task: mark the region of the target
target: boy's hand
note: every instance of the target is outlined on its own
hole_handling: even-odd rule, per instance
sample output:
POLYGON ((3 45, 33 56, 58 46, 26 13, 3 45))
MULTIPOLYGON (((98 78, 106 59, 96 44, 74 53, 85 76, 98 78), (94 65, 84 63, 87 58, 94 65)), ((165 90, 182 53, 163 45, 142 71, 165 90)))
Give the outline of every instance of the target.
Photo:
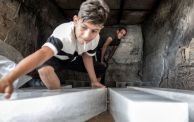
POLYGON ((10 98, 13 91, 13 87, 12 84, 11 84, 7 81, 3 79, 0 79, 0 93, 5 93, 5 98, 8 99, 10 98))
POLYGON ((104 88, 106 87, 99 82, 92 82, 91 84, 92 88, 104 88))

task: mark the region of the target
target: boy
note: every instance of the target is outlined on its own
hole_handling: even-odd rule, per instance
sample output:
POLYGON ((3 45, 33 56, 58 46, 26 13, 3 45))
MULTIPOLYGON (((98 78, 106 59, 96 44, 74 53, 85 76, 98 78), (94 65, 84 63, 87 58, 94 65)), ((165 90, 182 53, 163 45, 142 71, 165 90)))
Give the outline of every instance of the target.
MULTIPOLYGON (((78 70, 84 67, 80 66, 74 66, 77 64, 76 60, 77 56, 81 56, 83 60, 83 63, 85 67, 81 71, 87 71, 89 75, 91 82, 91 87, 104 87, 97 79, 94 68, 92 56, 94 56, 95 52, 99 39, 99 33, 103 26, 106 21, 108 15, 109 9, 106 3, 102 0, 88 0, 83 2, 80 8, 78 15, 73 17, 73 22, 65 23, 57 27, 47 41, 42 47, 42 48, 38 50, 34 53, 24 59, 9 73, 0 79, 0 92, 5 93, 5 97, 8 98, 10 97, 13 91, 12 83, 19 77, 29 72, 38 67, 39 76, 48 89, 56 89, 60 88, 60 81, 58 77, 55 72, 56 69, 67 68, 78 70)), ((95 71, 101 73, 101 68, 103 71, 103 66, 100 66, 99 71, 95 71)))

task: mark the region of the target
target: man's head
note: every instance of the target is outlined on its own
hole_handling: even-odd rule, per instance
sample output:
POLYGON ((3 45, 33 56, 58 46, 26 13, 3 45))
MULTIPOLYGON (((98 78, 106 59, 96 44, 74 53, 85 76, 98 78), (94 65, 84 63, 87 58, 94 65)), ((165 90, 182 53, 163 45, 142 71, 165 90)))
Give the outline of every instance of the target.
POLYGON ((119 28, 118 28, 116 32, 117 34, 117 38, 120 39, 124 38, 125 37, 127 33, 127 29, 125 27, 121 27, 119 28))
POLYGON ((74 16, 73 21, 74 19, 75 29, 75 34, 79 42, 82 44, 85 42, 87 43, 94 39, 99 33, 106 21, 108 16, 109 10, 109 8, 106 3, 102 0, 88 0, 84 2, 83 2, 80 7, 80 12, 79 10, 78 16, 74 16))

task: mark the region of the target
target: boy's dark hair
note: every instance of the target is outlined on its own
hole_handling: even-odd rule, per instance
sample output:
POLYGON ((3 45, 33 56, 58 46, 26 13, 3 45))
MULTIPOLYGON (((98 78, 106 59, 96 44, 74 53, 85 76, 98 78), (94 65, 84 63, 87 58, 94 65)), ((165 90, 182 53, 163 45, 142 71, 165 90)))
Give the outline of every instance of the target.
POLYGON ((127 33, 127 29, 124 27, 120 27, 117 29, 118 31, 125 30, 126 32, 125 36, 127 33))
POLYGON ((78 15, 78 16, 82 18, 84 22, 85 21, 90 20, 92 23, 97 24, 105 24, 106 21, 108 16, 109 11, 109 7, 108 6, 104 1, 105 0, 87 0, 81 4, 80 9, 78 15))

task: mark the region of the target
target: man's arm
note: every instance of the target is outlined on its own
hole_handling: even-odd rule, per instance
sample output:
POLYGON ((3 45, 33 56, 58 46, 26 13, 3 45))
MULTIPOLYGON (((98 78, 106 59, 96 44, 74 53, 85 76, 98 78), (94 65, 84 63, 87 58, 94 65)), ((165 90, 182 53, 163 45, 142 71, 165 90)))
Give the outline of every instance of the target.
POLYGON ((91 85, 93 88, 98 87, 96 88, 100 87, 104 87, 97 79, 96 74, 94 68, 93 62, 93 58, 85 53, 83 54, 82 55, 83 61, 86 69, 89 75, 91 81, 91 85))
POLYGON ((115 52, 118 47, 119 46, 113 46, 113 48, 110 53, 106 61, 106 62, 110 61, 108 60, 111 59, 115 52))
POLYGON ((104 63, 104 58, 107 48, 111 43, 112 41, 112 37, 108 37, 103 45, 101 52, 101 63, 105 64, 104 63))
POLYGON ((13 91, 12 85, 15 80, 19 77, 23 75, 28 73, 34 69, 38 66, 42 64, 54 55, 54 53, 50 48, 45 46, 38 50, 34 53, 25 58, 20 62, 19 63, 13 70, 6 75, 1 78, 3 79, 0 79, 0 93, 5 93, 7 94, 7 98, 8 98, 12 95, 11 94, 13 91))

